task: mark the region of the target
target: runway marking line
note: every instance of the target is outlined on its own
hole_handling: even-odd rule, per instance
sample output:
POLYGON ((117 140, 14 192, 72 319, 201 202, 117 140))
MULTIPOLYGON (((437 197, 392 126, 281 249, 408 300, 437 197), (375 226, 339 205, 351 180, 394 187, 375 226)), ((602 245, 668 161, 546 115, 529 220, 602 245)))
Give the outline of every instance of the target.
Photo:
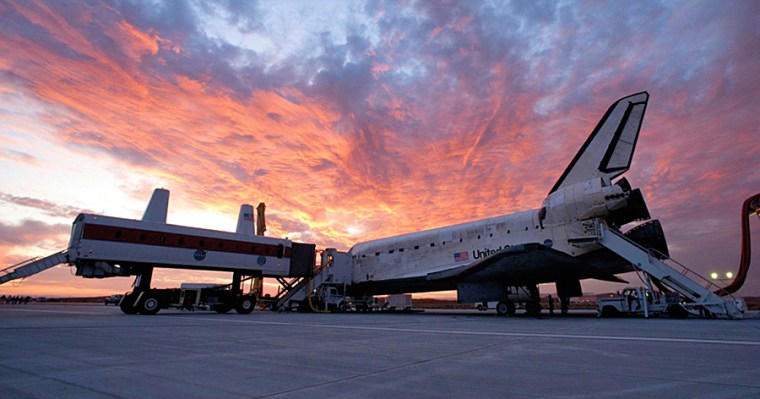
POLYGON ((9 308, 5 309, 0 307, 0 310, 20 312, 34 312, 43 313, 66 314, 73 314, 96 315, 100 315, 104 313, 98 312, 93 312, 73 311, 51 310, 35 309, 31 308, 27 309, 17 308, 9 308))
MULTIPOLYGON (((489 332, 485 331, 465 331, 430 329, 418 329, 364 326, 354 326, 323 324, 315 324, 280 322, 268 322, 249 320, 239 320, 186 316, 182 319, 190 319, 219 322, 219 321, 235 323, 267 325, 290 326, 352 330, 399 332, 456 335, 539 338, 558 338, 588 340, 592 339, 599 340, 642 342, 655 342, 701 344, 746 346, 760 346, 760 342, 754 341, 724 340, 687 338, 645 337, 599 335, 552 334, 546 333, 489 332)), ((32 309, 2 309, 10 311, 73 314, 98 315, 102 313, 32 309)))
POLYGON ((591 340, 608 340, 617 341, 650 342, 679 343, 748 346, 760 346, 760 341, 721 340, 713 339, 679 338, 653 337, 615 336, 609 335, 585 335, 563 334, 536 333, 499 332, 477 331, 465 331, 430 329, 418 329, 364 326, 353 326, 322 324, 291 323, 285 322, 268 322, 248 320, 214 319, 195 317, 190 317, 198 320, 213 321, 221 321, 239 323, 266 325, 293 326, 332 329, 399 332, 457 335, 491 336, 502 337, 552 338, 591 340))

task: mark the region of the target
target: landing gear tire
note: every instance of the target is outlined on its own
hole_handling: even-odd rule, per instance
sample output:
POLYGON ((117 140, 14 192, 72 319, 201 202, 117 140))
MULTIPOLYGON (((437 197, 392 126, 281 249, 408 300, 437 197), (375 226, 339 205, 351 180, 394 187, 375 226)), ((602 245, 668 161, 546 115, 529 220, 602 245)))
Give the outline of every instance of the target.
POLYGON ((527 302, 525 306, 526 314, 530 316, 536 316, 541 313, 542 308, 541 304, 538 302, 527 302))
POLYGON ((236 312, 240 314, 250 314, 254 310, 256 303, 256 299, 251 296, 247 295, 241 297, 238 301, 236 308, 236 312))
POLYGON ((133 315, 138 313, 138 308, 133 305, 137 295, 131 293, 124 296, 119 304, 121 311, 126 314, 133 315))
POLYGON ((146 292, 140 304, 138 305, 139 313, 143 315, 154 315, 158 313, 160 309, 160 301, 156 295, 150 292, 146 292))
POLYGON ((499 301, 496 306, 497 315, 500 316, 514 315, 516 310, 514 303, 506 301, 499 301))

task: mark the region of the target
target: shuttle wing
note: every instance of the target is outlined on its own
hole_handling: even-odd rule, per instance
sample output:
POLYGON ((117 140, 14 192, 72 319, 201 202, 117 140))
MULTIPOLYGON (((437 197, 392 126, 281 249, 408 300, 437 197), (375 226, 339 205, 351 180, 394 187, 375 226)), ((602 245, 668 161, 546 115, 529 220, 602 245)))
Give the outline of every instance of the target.
POLYGON ((497 281, 508 281, 512 284, 534 284, 571 278, 577 279, 582 276, 610 281, 623 281, 614 276, 608 275, 602 276, 592 267, 586 263, 561 251, 555 250, 538 243, 529 243, 510 247, 503 250, 482 260, 456 268, 428 274, 425 278, 429 281, 444 280, 454 280, 468 282, 497 281))
POLYGON ((648 92, 641 92, 621 99, 614 103, 608 110, 552 189, 551 193, 563 187, 591 179, 595 177, 605 177, 611 179, 621 175, 629 169, 648 101, 648 92))

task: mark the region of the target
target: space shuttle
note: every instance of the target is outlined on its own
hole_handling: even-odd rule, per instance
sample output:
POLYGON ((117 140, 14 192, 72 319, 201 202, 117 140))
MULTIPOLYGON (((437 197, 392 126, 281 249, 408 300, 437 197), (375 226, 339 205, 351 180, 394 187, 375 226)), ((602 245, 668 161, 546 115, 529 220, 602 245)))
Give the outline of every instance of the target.
POLYGON ((582 296, 580 281, 586 279, 625 282, 615 275, 635 270, 631 263, 598 244, 593 227, 600 222, 645 248, 649 248, 664 257, 668 255, 668 247, 660 223, 651 218, 641 191, 633 188, 622 175, 629 169, 641 128, 649 97, 648 92, 640 92, 620 99, 611 105, 591 134, 551 189, 540 207, 529 211, 360 243, 348 251, 351 273, 349 293, 356 296, 368 295, 456 290, 459 303, 498 302, 497 311, 501 314, 513 314, 517 303, 524 303, 527 314, 541 312, 538 284, 555 283, 558 296, 565 303, 571 297, 582 296))

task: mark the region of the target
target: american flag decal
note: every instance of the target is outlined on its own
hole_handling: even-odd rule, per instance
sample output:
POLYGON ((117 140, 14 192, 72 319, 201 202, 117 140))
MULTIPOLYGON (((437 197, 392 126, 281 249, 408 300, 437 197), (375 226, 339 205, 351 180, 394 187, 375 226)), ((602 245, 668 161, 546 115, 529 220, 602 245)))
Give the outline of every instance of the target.
POLYGON ((454 253, 454 256, 455 262, 460 262, 469 260, 468 252, 464 251, 466 252, 462 252, 454 253))

